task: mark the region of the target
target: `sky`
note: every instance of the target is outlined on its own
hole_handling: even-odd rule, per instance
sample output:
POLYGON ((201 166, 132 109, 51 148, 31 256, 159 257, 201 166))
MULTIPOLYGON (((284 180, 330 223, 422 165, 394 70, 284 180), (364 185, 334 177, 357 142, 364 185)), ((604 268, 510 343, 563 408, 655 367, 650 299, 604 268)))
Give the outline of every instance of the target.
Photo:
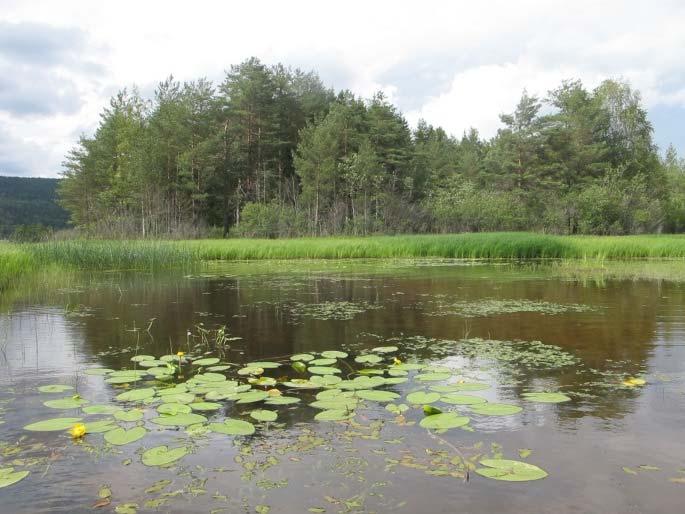
POLYGON ((219 82, 229 67, 255 55, 267 64, 281 63, 318 72, 326 85, 368 97, 382 89, 413 126, 421 118, 458 136, 473 126, 485 137, 492 137, 500 126, 498 114, 512 111, 524 88, 541 97, 565 79, 580 79, 590 89, 608 77, 626 80, 640 91, 654 127, 655 140, 662 150, 671 143, 685 156, 685 1, 581 0, 454 1, 350 0, 343 2, 291 0, 249 2, 193 1, 0 0, 0 175, 59 177, 63 158, 82 134, 91 135, 109 98, 121 88, 135 85, 144 93, 151 94, 157 83, 172 73, 179 81, 205 77, 219 82))

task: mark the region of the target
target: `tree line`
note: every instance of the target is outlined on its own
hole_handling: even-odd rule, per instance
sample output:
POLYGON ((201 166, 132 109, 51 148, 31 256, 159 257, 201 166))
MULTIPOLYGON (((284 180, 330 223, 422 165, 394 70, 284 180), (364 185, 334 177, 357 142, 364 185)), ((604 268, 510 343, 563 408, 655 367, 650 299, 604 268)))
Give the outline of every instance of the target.
POLYGON ((152 99, 144 99, 136 89, 120 91, 102 112, 99 125, 93 136, 82 136, 65 161, 59 192, 62 205, 70 212, 72 224, 85 234, 105 236, 184 237, 208 234, 271 237, 312 235, 514 230, 536 230, 555 233, 621 234, 685 230, 685 164, 671 147, 661 159, 640 94, 623 81, 607 80, 591 91, 578 80, 565 81, 542 98, 524 93, 512 112, 500 116, 502 126, 491 139, 482 138, 474 128, 456 137, 421 120, 414 130, 381 92, 368 99, 326 87, 316 73, 265 64, 253 57, 229 69, 220 85, 204 79, 181 83, 170 77, 159 84, 152 99))

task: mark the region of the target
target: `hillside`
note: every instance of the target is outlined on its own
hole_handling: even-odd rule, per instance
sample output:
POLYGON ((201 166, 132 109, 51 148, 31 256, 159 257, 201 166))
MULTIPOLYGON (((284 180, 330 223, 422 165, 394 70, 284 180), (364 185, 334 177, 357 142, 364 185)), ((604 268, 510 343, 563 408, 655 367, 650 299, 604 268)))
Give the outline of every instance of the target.
POLYGON ((39 224, 56 229, 66 228, 69 216, 67 212, 56 203, 57 196, 55 192, 60 179, 13 177, 0 176, 0 238, 4 238, 11 234, 18 225, 28 225, 39 224))

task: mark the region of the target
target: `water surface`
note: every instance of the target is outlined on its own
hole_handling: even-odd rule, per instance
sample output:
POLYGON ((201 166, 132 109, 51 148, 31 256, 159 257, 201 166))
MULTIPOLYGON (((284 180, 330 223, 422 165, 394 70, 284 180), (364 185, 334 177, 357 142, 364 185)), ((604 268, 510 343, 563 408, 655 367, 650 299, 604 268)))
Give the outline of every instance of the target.
MULTIPOLYGON (((107 273, 74 275, 60 287, 13 295, 0 320, 0 466, 32 471, 26 479, 0 490, 0 513, 90 512, 104 484, 111 489, 110 503, 98 510, 108 512, 125 503, 137 503, 139 512, 325 512, 542 512, 567 513, 590 512, 681 513, 685 490, 685 387, 685 294, 681 284, 649 281, 610 281, 599 284, 556 279, 543 272, 510 265, 450 261, 319 262, 218 264, 195 273, 107 273), (408 382, 380 387, 401 395, 393 404, 407 403, 405 394, 439 384, 477 381, 491 388, 471 393, 490 401, 522 406, 522 412, 504 417, 473 414, 468 407, 435 402, 435 406, 471 417, 467 430, 456 428, 435 436, 417 425, 424 415, 419 405, 398 417, 373 400, 358 406, 352 422, 315 422, 316 410, 308 405, 319 390, 293 391, 279 384, 283 393, 301 398, 300 404, 273 407, 224 401, 219 411, 204 413, 212 423, 230 417, 253 421, 258 426, 253 436, 239 437, 166 428, 151 424, 156 404, 146 405, 143 425, 151 431, 136 444, 114 447, 104 443, 102 434, 90 434, 76 443, 64 432, 30 432, 21 428, 30 423, 59 416, 82 416, 88 422, 107 417, 45 407, 42 402, 68 395, 39 393, 38 386, 68 384, 92 404, 121 405, 114 397, 124 390, 84 371, 97 366, 118 370, 136 366, 130 358, 138 354, 206 353, 234 366, 224 373, 232 380, 243 363, 272 360, 284 365, 264 373, 279 380, 301 376, 289 366, 291 354, 344 349, 351 357, 336 364, 351 379, 363 368, 353 357, 388 344, 399 348, 376 367, 387 371, 394 360, 449 368, 450 379, 434 383, 417 383, 411 370, 408 382), (474 461, 490 456, 521 460, 543 468, 550 475, 543 480, 515 483, 492 480, 460 468, 463 459, 474 461), (163 444, 186 447, 192 452, 166 469, 141 464, 143 449, 163 444), (222 351, 202 345, 201 333, 225 325, 231 345, 222 351), (530 403, 521 395, 533 391, 564 392, 572 401, 555 404, 530 403), (279 412, 276 423, 260 424, 248 416, 254 408, 270 408, 279 412), (645 377, 646 386, 628 387, 621 383, 628 377, 645 377)), ((197 369, 185 366, 184 380, 197 369)))

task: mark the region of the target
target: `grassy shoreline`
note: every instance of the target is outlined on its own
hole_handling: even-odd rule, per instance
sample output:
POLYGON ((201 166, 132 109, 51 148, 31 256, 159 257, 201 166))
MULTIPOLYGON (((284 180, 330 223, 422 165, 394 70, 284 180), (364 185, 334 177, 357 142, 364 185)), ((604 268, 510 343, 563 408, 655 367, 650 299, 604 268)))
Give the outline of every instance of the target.
POLYGON ((127 269, 151 270, 189 266, 206 261, 224 260, 303 259, 446 258, 524 260, 549 259, 602 262, 647 259, 685 259, 685 236, 676 235, 620 236, 560 236, 530 233, 470 233, 466 234, 281 239, 277 240, 247 239, 163 241, 74 240, 20 245, 0 242, 0 290, 6 288, 24 274, 54 266, 70 269, 98 270, 127 269))

